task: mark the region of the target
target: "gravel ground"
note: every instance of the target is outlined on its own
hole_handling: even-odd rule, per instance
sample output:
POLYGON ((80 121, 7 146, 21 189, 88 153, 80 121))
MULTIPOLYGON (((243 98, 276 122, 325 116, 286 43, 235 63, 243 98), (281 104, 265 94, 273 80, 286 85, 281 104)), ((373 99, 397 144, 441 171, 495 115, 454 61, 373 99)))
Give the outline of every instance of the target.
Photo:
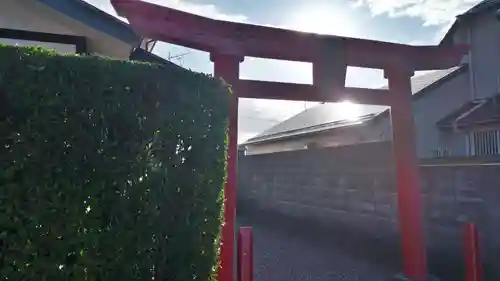
MULTIPOLYGON (((347 253, 344 249, 349 247, 337 245, 334 243, 347 243, 344 238, 341 242, 323 238, 315 232, 312 236, 305 231, 293 231, 293 226, 287 225, 282 221, 269 223, 269 218, 261 220, 240 215, 238 219, 238 225, 252 226, 254 238, 254 281, 289 281, 302 280, 321 281, 325 280, 340 281, 381 281, 390 280, 396 271, 380 265, 347 253)), ((352 247, 356 247, 354 240, 352 247)))

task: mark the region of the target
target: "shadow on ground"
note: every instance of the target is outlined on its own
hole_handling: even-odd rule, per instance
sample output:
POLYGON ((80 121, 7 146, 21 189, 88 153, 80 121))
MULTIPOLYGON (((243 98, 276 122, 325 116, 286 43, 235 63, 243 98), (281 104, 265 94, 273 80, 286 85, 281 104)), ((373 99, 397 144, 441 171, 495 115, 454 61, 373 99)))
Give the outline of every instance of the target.
MULTIPOLYGON (((322 262, 326 258, 326 263, 331 264, 325 266, 335 273, 322 275, 317 272, 308 272, 295 273, 303 277, 299 279, 286 279, 291 280, 362 280, 370 281, 379 280, 390 280, 391 276, 402 270, 399 237, 381 239, 371 234, 350 228, 340 223, 336 223, 328 226, 320 223, 310 218, 296 218, 268 210, 258 210, 241 203, 238 209, 239 224, 253 226, 258 233, 254 243, 256 266, 256 272, 260 271, 257 264, 269 262, 274 257, 267 257, 264 261, 256 255, 268 255, 273 246, 259 240, 259 232, 269 236, 272 229, 274 243, 280 243, 283 248, 278 256, 283 257, 292 256, 304 261, 312 258, 311 255, 319 255, 322 262), (305 243, 308 245, 301 248, 293 247, 280 240, 284 240, 288 243, 305 243), (338 268, 341 267, 357 267, 362 268, 338 268), (261 249, 257 247, 263 247, 268 249, 261 249), (310 249, 315 249, 316 254, 310 249)), ((453 253, 435 250, 427 252, 430 272, 443 281, 458 281, 465 280, 464 266, 461 249, 453 253)), ((498 280, 489 275, 490 266, 485 265, 486 280, 498 280)), ((260 281, 272 280, 259 275, 255 280, 260 281)), ((288 257, 289 262, 294 258, 288 257)), ((311 268, 311 270, 318 270, 318 268, 311 268)), ((284 270, 283 266, 278 269, 284 270)), ((272 279, 276 281, 281 279, 272 279)))

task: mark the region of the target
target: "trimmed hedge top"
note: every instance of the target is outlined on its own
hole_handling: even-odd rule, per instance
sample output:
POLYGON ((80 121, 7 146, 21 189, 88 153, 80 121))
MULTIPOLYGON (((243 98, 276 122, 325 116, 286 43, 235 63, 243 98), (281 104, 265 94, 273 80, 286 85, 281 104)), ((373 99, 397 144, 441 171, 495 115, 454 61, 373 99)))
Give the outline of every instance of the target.
POLYGON ((97 57, 61 56, 41 49, 0 46, 0 265, 0 275, 8 280, 97 280, 101 281, 156 280, 213 280, 217 262, 219 229, 221 222, 223 184, 225 180, 228 88, 210 77, 173 66, 121 61, 97 57))

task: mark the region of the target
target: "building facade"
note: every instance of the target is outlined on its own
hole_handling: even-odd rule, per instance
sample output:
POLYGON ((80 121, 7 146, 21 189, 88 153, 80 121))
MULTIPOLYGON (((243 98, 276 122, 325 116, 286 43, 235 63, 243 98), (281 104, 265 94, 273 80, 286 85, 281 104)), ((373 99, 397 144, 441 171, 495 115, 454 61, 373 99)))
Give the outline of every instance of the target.
POLYGON ((2 0, 0 12, 0 44, 4 44, 24 46, 39 46, 57 51, 61 53, 78 53, 97 54, 120 59, 128 59, 132 49, 138 46, 142 40, 131 29, 127 24, 81 0, 2 0))

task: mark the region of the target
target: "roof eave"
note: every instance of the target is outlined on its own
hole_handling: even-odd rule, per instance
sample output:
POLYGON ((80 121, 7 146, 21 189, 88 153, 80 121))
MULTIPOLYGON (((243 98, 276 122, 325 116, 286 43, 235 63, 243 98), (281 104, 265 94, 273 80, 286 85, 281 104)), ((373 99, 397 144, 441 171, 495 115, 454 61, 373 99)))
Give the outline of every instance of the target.
POLYGON ((488 11, 495 9, 500 9, 500 2, 498 3, 494 3, 491 5, 489 5, 484 8, 471 12, 472 9, 462 14, 457 16, 456 19, 450 28, 446 33, 441 41, 439 45, 442 45, 453 44, 452 39, 453 36, 455 32, 458 28, 459 24, 463 23, 466 20, 472 19, 476 16, 488 11))
MULTIPOLYGON (((460 74, 465 71, 468 70, 468 66, 469 65, 465 64, 456 69, 456 70, 444 76, 430 84, 426 87, 422 89, 414 94, 412 96, 413 101, 420 99, 423 96, 428 92, 434 89, 438 88, 448 81, 452 80, 460 74)), ((389 109, 387 109, 374 118, 378 118, 389 115, 389 109)))
POLYGON ((330 131, 340 129, 344 129, 350 127, 361 125, 365 125, 372 121, 376 117, 381 113, 377 114, 371 114, 368 116, 362 116, 358 122, 354 122, 334 127, 320 128, 315 129, 317 130, 309 131, 304 131, 311 128, 306 128, 298 129, 298 133, 286 134, 280 134, 268 136, 261 138, 257 137, 250 139, 240 145, 246 145, 257 144, 267 142, 272 142, 287 139, 299 137, 306 135, 322 134, 330 131))
POLYGON ((93 28, 132 46, 136 46, 140 42, 141 38, 136 34, 134 32, 128 24, 105 12, 82 0, 35 0, 63 14, 87 25, 93 28))
POLYGON ((459 27, 459 25, 463 23, 467 20, 471 18, 477 14, 469 14, 465 13, 455 17, 455 20, 442 39, 439 45, 452 45, 453 43, 453 38, 454 34, 459 27))
POLYGON ((340 128, 330 128, 328 129, 310 132, 302 132, 294 134, 277 136, 263 139, 255 139, 253 140, 251 139, 241 144, 242 145, 252 145, 264 143, 273 142, 291 139, 299 137, 306 135, 312 135, 324 133, 331 130, 338 129, 340 128))
POLYGON ((457 19, 448 30, 440 42, 439 45, 443 46, 444 45, 449 45, 453 44, 453 35, 458 27, 458 19, 457 19))
POLYGON ((437 127, 440 130, 445 131, 456 130, 454 129, 463 130, 468 130, 475 127, 481 126, 496 125, 494 126, 500 125, 500 118, 491 118, 483 120, 479 120, 472 122, 461 122, 457 124, 455 126, 448 124, 444 124, 442 125, 438 124, 437 127))

